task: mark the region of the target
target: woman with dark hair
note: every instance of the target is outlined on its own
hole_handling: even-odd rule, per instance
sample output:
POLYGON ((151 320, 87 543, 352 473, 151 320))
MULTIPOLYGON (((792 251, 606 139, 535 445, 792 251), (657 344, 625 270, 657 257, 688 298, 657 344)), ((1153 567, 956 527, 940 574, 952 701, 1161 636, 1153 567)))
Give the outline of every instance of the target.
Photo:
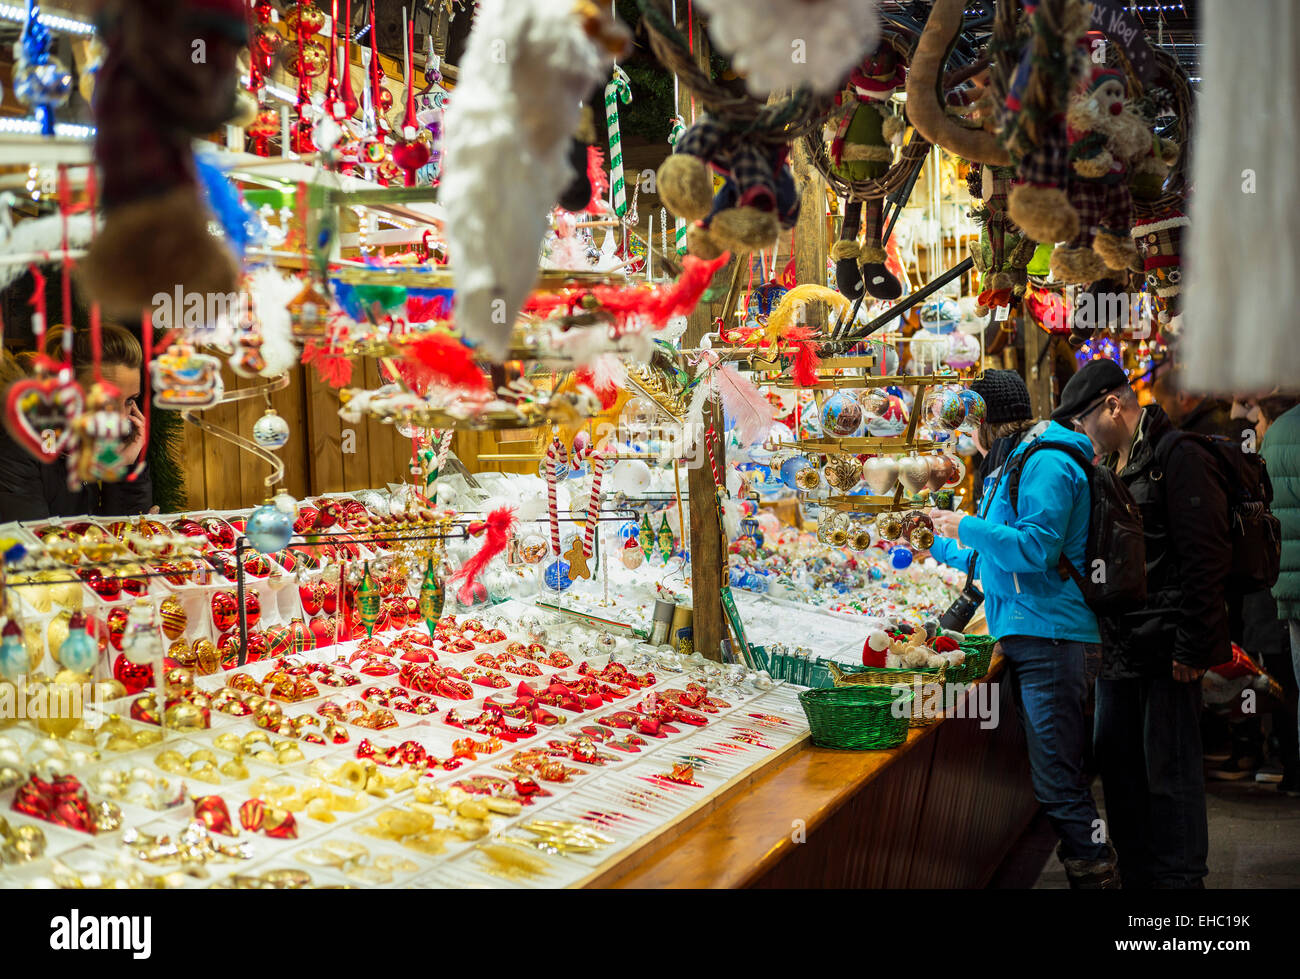
MULTIPOLYGON (((51 463, 42 463, 19 445, 6 432, 0 431, 0 522, 84 515, 132 515, 148 511, 152 505, 152 485, 146 468, 133 482, 84 484, 80 489, 69 489, 67 458, 62 456, 51 463)), ((144 446, 144 418, 138 403, 141 390, 143 357, 142 345, 128 330, 107 323, 102 327, 100 364, 102 380, 116 389, 116 396, 108 406, 130 420, 133 436, 125 451, 126 460, 133 468, 144 446)), ((94 381, 92 340, 88 331, 73 331, 72 359, 78 382, 86 390, 94 381)), ((47 335, 46 352, 53 360, 62 357, 63 328, 55 327, 47 335)), ((5 353, 4 387, 23 376, 23 365, 5 353)))

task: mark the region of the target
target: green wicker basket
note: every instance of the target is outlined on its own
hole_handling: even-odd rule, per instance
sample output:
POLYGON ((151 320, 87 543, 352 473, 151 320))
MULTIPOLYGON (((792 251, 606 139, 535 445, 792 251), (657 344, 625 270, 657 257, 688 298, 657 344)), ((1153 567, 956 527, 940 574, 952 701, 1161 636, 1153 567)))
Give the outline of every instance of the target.
POLYGON ((961 666, 949 667, 944 680, 949 683, 971 683, 985 676, 990 668, 993 649, 997 642, 996 638, 984 636, 967 636, 958 644, 965 653, 965 660, 961 666))
POLYGON ((861 750, 894 748, 907 739, 911 709, 912 690, 897 696, 888 686, 857 686, 808 690, 799 694, 799 701, 807 716, 812 741, 817 746, 838 749, 861 750), (900 708, 894 707, 897 699, 900 708))

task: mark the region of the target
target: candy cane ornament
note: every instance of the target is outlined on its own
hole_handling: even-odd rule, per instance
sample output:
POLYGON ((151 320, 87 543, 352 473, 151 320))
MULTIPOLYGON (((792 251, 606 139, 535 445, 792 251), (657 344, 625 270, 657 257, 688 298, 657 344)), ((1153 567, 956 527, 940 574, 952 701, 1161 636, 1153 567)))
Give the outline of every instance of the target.
POLYGON ((619 125, 618 108, 619 100, 628 105, 632 98, 629 78, 622 68, 615 64, 612 78, 605 88, 605 99, 606 117, 609 136, 611 188, 613 199, 613 209, 620 218, 627 212, 627 203, 625 185, 621 133, 619 125))
POLYGON ((558 556, 561 552, 560 536, 558 514, 557 489, 559 467, 567 463, 567 452, 559 439, 555 438, 547 449, 546 458, 546 475, 548 499, 548 513, 550 528, 552 553, 558 556))

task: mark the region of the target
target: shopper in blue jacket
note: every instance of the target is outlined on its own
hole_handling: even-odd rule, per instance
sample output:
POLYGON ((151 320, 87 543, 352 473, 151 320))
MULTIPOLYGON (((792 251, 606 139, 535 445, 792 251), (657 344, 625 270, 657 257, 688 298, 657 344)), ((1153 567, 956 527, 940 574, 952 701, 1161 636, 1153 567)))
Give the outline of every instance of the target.
POLYGON ((1072 887, 1118 888, 1114 852, 1106 840, 1083 766, 1088 730, 1086 707, 1101 657, 1098 623, 1076 583, 1058 571, 1061 554, 1082 570, 1091 513, 1088 479, 1078 463, 1065 452, 1041 448, 1025 459, 1026 450, 1037 440, 1076 447, 1090 458, 1094 453, 1087 438, 1054 422, 1033 422, 1026 384, 1014 371, 987 371, 972 387, 988 404, 980 443, 997 446, 1005 461, 987 476, 978 516, 932 509, 936 538, 931 554, 940 562, 974 572, 984 592, 987 623, 1008 662, 1026 736, 1034 791, 1061 838, 1059 851, 1072 887), (1020 470, 1017 504, 1013 509, 1007 473, 1020 470))

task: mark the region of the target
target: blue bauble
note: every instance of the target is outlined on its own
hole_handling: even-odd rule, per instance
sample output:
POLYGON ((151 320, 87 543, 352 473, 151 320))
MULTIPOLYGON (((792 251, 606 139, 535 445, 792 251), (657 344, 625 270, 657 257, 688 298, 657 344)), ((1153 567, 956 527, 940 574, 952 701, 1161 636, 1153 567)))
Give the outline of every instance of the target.
POLYGON ((267 554, 284 549, 292 538, 294 518, 293 513, 287 513, 270 504, 264 504, 254 509, 247 520, 246 535, 252 547, 260 553, 267 554))
POLYGON ((566 562, 558 559, 545 567, 544 580, 547 587, 552 590, 564 591, 573 584, 568 575, 571 566, 566 562))
POLYGON ((913 553, 909 548, 900 545, 891 549, 889 553, 891 563, 894 568, 898 570, 903 570, 910 566, 913 560, 913 553))
POLYGON ((796 455, 785 461, 780 468, 780 479, 789 489, 797 489, 796 476, 799 471, 812 465, 807 458, 800 455, 796 455))
POLYGON ((6 635, 0 642, 0 673, 5 679, 15 682, 28 671, 30 665, 27 651, 20 632, 18 635, 6 635))
POLYGON ((99 656, 98 643, 82 629, 71 629, 59 649, 58 660, 65 668, 77 673, 88 673, 94 668, 99 656))
POLYGON ((629 539, 637 539, 639 536, 639 527, 635 520, 630 520, 619 526, 619 537, 620 541, 625 541, 629 539))

